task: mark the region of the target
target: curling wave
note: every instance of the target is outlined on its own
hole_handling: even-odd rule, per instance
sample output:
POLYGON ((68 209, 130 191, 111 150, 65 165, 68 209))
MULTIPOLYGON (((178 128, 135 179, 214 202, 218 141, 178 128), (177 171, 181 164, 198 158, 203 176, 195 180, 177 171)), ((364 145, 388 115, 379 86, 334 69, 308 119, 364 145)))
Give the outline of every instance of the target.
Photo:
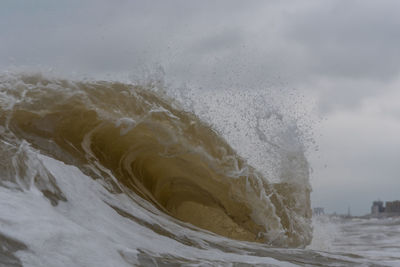
MULTIPOLYGON (((124 194, 131 197, 136 205, 142 205, 142 199, 172 219, 176 223, 184 222, 220 235, 233 239, 260 242, 279 247, 303 247, 311 242, 310 185, 286 181, 273 183, 241 158, 215 130, 192 113, 185 111, 175 102, 164 94, 143 86, 103 81, 75 81, 47 78, 37 74, 32 75, 20 74, 1 76, 0 95, 0 134, 1 144, 0 166, 3 176, 0 181, 6 188, 11 182, 21 187, 35 185, 54 206, 61 201, 69 201, 52 177, 39 169, 33 174, 27 166, 28 157, 21 152, 21 148, 28 145, 49 157, 77 167, 85 174, 100 182, 111 194, 124 194)), ((291 159, 308 174, 308 165, 304 155, 291 159)), ((127 213, 115 207, 121 216, 130 217, 127 213)), ((148 208, 148 212, 155 212, 148 208)))

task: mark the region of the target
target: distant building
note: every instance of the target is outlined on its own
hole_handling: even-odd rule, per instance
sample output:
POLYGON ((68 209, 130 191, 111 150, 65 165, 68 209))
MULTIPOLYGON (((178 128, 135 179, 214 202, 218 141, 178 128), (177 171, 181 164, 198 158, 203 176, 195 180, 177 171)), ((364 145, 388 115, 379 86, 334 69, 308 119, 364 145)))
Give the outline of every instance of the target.
POLYGON ((313 210, 313 215, 319 216, 322 215, 326 214, 324 212, 324 208, 320 207, 315 207, 313 210))
POLYGON ((372 206, 371 209, 371 214, 377 214, 381 213, 385 211, 385 209, 383 205, 383 202, 381 201, 374 201, 372 206))
POLYGON ((382 216, 400 216, 400 200, 395 200, 397 201, 387 201, 384 206, 382 201, 374 201, 371 208, 371 214, 375 216, 381 217, 382 216))
POLYGON ((399 213, 400 211, 400 201, 398 200, 396 201, 386 202, 385 212, 391 213, 396 212, 394 213, 399 213))

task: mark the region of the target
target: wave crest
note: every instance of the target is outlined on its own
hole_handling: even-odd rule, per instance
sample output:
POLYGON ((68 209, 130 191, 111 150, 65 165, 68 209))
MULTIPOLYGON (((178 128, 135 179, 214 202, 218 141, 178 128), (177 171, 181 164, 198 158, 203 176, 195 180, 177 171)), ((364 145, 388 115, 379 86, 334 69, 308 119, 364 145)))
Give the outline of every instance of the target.
MULTIPOLYGON (((2 114, 0 121, 5 129, 1 136, 2 140, 16 143, 26 142, 50 156, 76 166, 95 179, 100 179, 111 193, 137 194, 165 213, 183 222, 187 222, 220 235, 240 240, 263 242, 276 246, 304 247, 311 239, 309 185, 286 181, 278 183, 271 183, 252 167, 231 148, 227 142, 208 125, 193 114, 180 109, 171 99, 146 87, 106 81, 78 82, 58 79, 49 79, 39 75, 16 75, 2 77, 0 93, 2 114)), ((308 176, 308 163, 302 155, 291 160, 296 162, 287 166, 302 168, 308 176)), ((63 194, 55 190, 55 194, 63 194)))

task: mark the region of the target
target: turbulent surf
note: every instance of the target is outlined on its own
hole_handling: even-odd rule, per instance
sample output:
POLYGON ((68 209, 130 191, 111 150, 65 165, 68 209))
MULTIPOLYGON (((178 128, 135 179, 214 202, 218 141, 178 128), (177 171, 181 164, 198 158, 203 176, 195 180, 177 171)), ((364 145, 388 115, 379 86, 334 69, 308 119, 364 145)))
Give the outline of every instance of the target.
POLYGON ((11 247, 2 254, 9 262, 17 265, 23 262, 43 264, 52 262, 45 254, 64 249, 63 257, 75 258, 80 264, 92 257, 71 257, 78 252, 67 248, 76 246, 85 255, 108 253, 111 264, 145 264, 161 258, 158 263, 193 263, 207 261, 265 263, 260 257, 266 256, 270 265, 285 257, 271 248, 303 248, 312 241, 309 176, 309 168, 304 153, 287 153, 279 160, 292 163, 280 166, 280 177, 270 177, 254 168, 229 145, 223 135, 207 122, 201 120, 165 93, 150 86, 106 81, 77 81, 46 77, 40 74, 6 74, 1 77, 0 92, 0 161, 2 210, 10 216, 2 216, 1 239, 11 247), (292 179, 295 172, 300 180, 292 179), (31 230, 23 229, 30 224, 31 230), (283 169, 289 165, 293 169, 283 169), (91 251, 94 245, 96 252, 91 251))

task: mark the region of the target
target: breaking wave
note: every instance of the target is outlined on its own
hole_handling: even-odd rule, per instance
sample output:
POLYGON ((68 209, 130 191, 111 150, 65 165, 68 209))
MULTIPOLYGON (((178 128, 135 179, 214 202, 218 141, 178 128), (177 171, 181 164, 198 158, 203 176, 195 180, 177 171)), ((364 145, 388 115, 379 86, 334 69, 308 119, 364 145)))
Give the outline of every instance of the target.
MULTIPOLYGON (((18 192, 38 192, 55 208, 82 198, 66 188, 73 187, 76 192, 85 192, 93 182, 102 187, 98 196, 79 201, 80 205, 90 207, 97 197, 110 207, 117 216, 134 222, 157 234, 194 247, 196 242, 193 236, 200 232, 203 239, 221 236, 242 241, 259 242, 272 247, 304 247, 310 243, 312 237, 310 199, 310 187, 308 182, 309 166, 302 150, 293 153, 279 154, 279 161, 291 163, 279 166, 281 177, 268 177, 268 173, 257 171, 228 144, 222 133, 171 98, 167 94, 148 85, 127 84, 107 81, 77 81, 46 77, 40 74, 9 74, 1 76, 0 93, 0 185, 11 195, 17 196, 18 192), (92 182, 82 183, 75 179, 77 170, 83 176, 90 177, 92 182), (184 239, 180 231, 186 231, 184 239), (293 179, 297 175, 302 179, 293 179)), ((76 223, 84 225, 80 220, 91 220, 89 212, 76 223)), ((278 157, 276 152, 266 157, 278 157)))

